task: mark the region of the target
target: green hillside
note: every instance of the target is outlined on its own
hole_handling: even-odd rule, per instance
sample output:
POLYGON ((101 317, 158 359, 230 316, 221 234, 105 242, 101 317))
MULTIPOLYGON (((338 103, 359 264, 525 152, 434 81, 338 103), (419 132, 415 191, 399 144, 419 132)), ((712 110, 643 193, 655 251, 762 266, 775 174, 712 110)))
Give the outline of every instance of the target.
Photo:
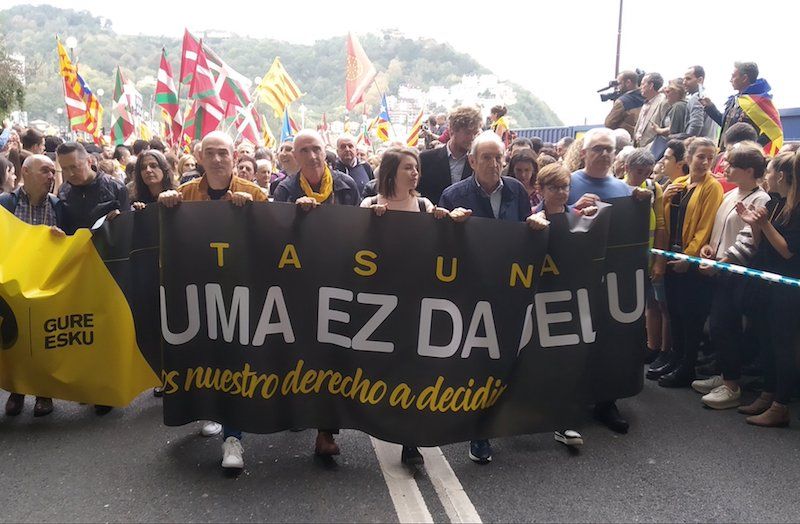
MULTIPOLYGON (((148 107, 155 88, 155 79, 162 46, 166 48, 176 76, 179 69, 180 35, 171 38, 163 37, 117 35, 110 23, 85 11, 77 11, 49 6, 17 6, 0 11, 0 37, 8 52, 25 56, 26 108, 30 119, 41 118, 57 122, 56 108, 61 107, 63 99, 58 74, 55 35, 76 37, 79 46, 75 49, 81 73, 95 92, 101 88, 106 92, 101 102, 108 110, 111 100, 115 66, 120 65, 126 77, 135 81, 148 107)), ((225 61, 248 78, 264 75, 275 56, 279 56, 287 69, 306 95, 302 101, 310 110, 308 119, 315 121, 325 110, 329 119, 342 118, 344 111, 344 90, 345 36, 318 41, 311 45, 301 45, 273 40, 238 37, 216 38, 209 36, 205 40, 225 61)), ((379 83, 387 86, 390 94, 403 84, 425 89, 432 85, 449 86, 460 81, 463 74, 484 74, 490 72, 467 55, 456 51, 450 46, 428 39, 412 39, 394 36, 372 34, 359 37, 364 49, 379 71, 379 83)), ((525 89, 515 86, 518 102, 508 107, 518 126, 560 125, 560 120, 548 106, 525 89)), ((367 98, 371 113, 377 109, 378 96, 374 89, 367 98)))

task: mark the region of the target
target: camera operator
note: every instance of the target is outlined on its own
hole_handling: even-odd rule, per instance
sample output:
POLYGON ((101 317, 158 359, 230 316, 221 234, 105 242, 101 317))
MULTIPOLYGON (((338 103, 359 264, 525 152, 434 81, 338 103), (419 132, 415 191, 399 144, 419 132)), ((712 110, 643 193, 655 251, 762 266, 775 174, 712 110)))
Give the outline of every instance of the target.
POLYGON ((612 109, 605 120, 605 126, 611 129, 625 129, 632 137, 641 108, 645 101, 639 89, 640 78, 638 73, 633 71, 622 71, 617 78, 617 91, 620 95, 614 102, 612 109))

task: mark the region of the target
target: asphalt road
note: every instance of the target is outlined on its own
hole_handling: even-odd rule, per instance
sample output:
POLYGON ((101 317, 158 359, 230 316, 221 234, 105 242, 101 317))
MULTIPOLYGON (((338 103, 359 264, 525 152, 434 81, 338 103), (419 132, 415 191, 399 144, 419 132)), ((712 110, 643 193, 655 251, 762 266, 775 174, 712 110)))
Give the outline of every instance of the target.
POLYGON ((221 439, 198 437, 199 423, 173 428, 162 426, 160 401, 145 393, 129 407, 98 418, 90 407, 57 401, 54 415, 34 420, 30 397, 23 414, 13 419, 0 415, 0 522, 107 521, 212 521, 395 522, 399 520, 462 521, 628 521, 661 522, 800 521, 800 422, 795 418, 790 429, 766 429, 747 426, 735 410, 716 412, 702 408, 698 394, 688 390, 664 390, 649 382, 638 397, 618 403, 632 425, 630 433, 621 437, 588 420, 581 430, 587 443, 576 453, 553 441, 551 433, 494 440, 495 461, 482 467, 468 461, 466 443, 441 447, 446 461, 434 462, 426 450, 426 466, 413 471, 399 465, 399 451, 382 445, 383 470, 370 436, 346 430, 338 438, 343 454, 330 464, 312 457, 315 431, 244 437, 246 471, 237 477, 226 476, 219 467, 221 439))

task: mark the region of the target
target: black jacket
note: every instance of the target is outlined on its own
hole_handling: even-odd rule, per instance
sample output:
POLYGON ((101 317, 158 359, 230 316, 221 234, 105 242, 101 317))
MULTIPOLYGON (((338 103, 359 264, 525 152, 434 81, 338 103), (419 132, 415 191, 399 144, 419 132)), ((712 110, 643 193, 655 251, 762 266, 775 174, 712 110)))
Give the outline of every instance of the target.
MULTIPOLYGON (((434 203, 439 202, 443 191, 452 184, 447 147, 443 146, 435 149, 422 152, 420 156, 421 171, 419 184, 417 189, 421 195, 426 197, 434 203)), ((463 180, 472 176, 473 171, 467 158, 465 161, 464 168, 458 179, 463 180)))
POLYGON ((372 168, 368 163, 362 162, 358 162, 356 166, 352 167, 345 165, 342 161, 337 159, 332 169, 346 174, 352 177, 357 185, 360 193, 364 194, 364 189, 367 183, 375 178, 372 168), (359 172, 363 172, 366 176, 366 177, 359 176, 359 172))
POLYGON ((74 186, 66 182, 60 187, 59 196, 64 206, 64 224, 62 228, 68 234, 74 234, 77 229, 84 228, 89 228, 100 218, 114 210, 129 211, 130 207, 128 192, 126 186, 116 179, 104 174, 98 174, 92 182, 85 186, 74 186))

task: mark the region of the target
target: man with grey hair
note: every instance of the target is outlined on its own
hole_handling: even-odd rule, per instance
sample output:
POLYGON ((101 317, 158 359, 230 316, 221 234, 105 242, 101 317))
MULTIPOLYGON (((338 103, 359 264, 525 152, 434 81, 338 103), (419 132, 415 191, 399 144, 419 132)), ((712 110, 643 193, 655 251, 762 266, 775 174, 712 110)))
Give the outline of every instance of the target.
MULTIPOLYGON (((49 227, 54 236, 62 237, 66 234, 60 227, 63 220, 63 211, 62 202, 56 197, 49 193, 55 181, 55 163, 48 157, 41 154, 32 154, 25 159, 21 169, 23 184, 12 192, 0 195, 0 206, 30 225, 41 225, 49 227)), ((5 412, 7 416, 18 416, 24 408, 25 394, 11 392, 5 406, 5 412)), ((53 411, 53 403, 51 398, 43 397, 36 397, 33 412, 34 417, 40 417, 48 415, 53 411)))
POLYGON ((613 130, 615 141, 615 153, 619 153, 627 147, 631 147, 633 142, 631 135, 628 131, 624 129, 619 128, 613 130))
MULTIPOLYGON (((653 181, 650 177, 656 162, 651 152, 646 147, 632 150, 627 156, 625 162, 625 169, 626 173, 625 182, 632 187, 650 190, 653 194, 651 205, 649 228, 649 247, 666 250, 668 241, 665 226, 663 192, 659 184, 653 181)), ((645 318, 647 337, 647 348, 645 352, 645 363, 652 363, 658 356, 662 349, 663 319, 667 315, 666 296, 663 279, 666 267, 666 259, 662 256, 650 255, 650 278, 645 280, 646 296, 645 318)))
MULTIPOLYGON (((611 173, 611 168, 614 157, 615 147, 614 132, 607 128, 592 128, 585 134, 581 157, 585 163, 585 168, 575 171, 572 175, 568 205, 573 205, 578 209, 596 205, 597 202, 631 195, 640 200, 651 198, 653 192, 639 187, 633 188, 623 181, 614 177, 611 173)), ((594 417, 615 432, 626 433, 630 424, 621 417, 614 400, 595 404, 594 417)))
MULTIPOLYGON (((322 136, 315 130, 302 130, 295 137, 292 153, 299 168, 299 172, 283 180, 278 186, 274 194, 274 201, 281 202, 296 203, 303 211, 309 211, 321 205, 345 205, 358 206, 361 202, 361 197, 355 181, 347 174, 328 167, 324 142, 322 136)), ((340 449, 333 437, 339 430, 332 428, 319 428, 315 445, 315 455, 323 457, 329 457, 340 454, 340 449)))
POLYGON ((354 136, 345 134, 338 137, 336 143, 337 155, 337 159, 333 166, 334 170, 339 171, 348 175, 354 180, 358 188, 359 194, 364 194, 364 188, 369 181, 374 179, 374 174, 371 166, 358 158, 358 153, 354 136))
POLYGON ((722 127, 719 139, 719 145, 723 150, 726 146, 723 140, 726 132, 732 125, 741 122, 745 122, 753 126, 759 132, 758 142, 763 146, 769 144, 771 140, 756 123, 746 113, 740 104, 740 98, 745 95, 752 95, 762 97, 766 99, 771 99, 771 88, 768 82, 762 78, 758 78, 759 68, 755 62, 735 62, 730 82, 736 93, 730 96, 725 104, 724 113, 720 113, 711 100, 705 97, 701 98, 699 102, 704 108, 706 114, 722 127))
POLYGON ((360 193, 355 181, 348 174, 335 170, 331 170, 326 163, 326 153, 323 139, 318 132, 311 130, 303 130, 295 136, 292 153, 299 170, 296 174, 288 177, 279 184, 274 193, 274 201, 296 203, 306 210, 322 204, 359 205, 361 201, 360 193))
POLYGON ((645 101, 640 111, 633 135, 634 145, 637 147, 646 147, 650 145, 656 137, 656 128, 661 126, 662 122, 670 107, 667 102, 665 95, 660 92, 664 82, 663 77, 658 73, 654 72, 646 74, 642 80, 640 90, 645 101))
MULTIPOLYGON (((549 223, 539 215, 532 215, 529 197, 526 188, 517 180, 511 177, 501 176, 504 154, 504 144, 493 131, 484 131, 473 140, 468 155, 468 161, 474 172, 472 176, 454 184, 443 191, 439 206, 452 211, 451 216, 455 221, 461 221, 470 216, 519 222, 526 221, 533 230, 544 229, 549 223)), ((486 464, 492 460, 492 450, 489 440, 474 440, 470 442, 469 458, 477 463, 486 464)))
POLYGON ((631 188, 610 173, 616 150, 616 138, 613 130, 606 128, 592 128, 585 134, 581 157, 585 163, 585 168, 574 172, 572 176, 568 205, 576 205, 579 209, 595 204, 597 200, 603 200, 631 195, 631 188))

